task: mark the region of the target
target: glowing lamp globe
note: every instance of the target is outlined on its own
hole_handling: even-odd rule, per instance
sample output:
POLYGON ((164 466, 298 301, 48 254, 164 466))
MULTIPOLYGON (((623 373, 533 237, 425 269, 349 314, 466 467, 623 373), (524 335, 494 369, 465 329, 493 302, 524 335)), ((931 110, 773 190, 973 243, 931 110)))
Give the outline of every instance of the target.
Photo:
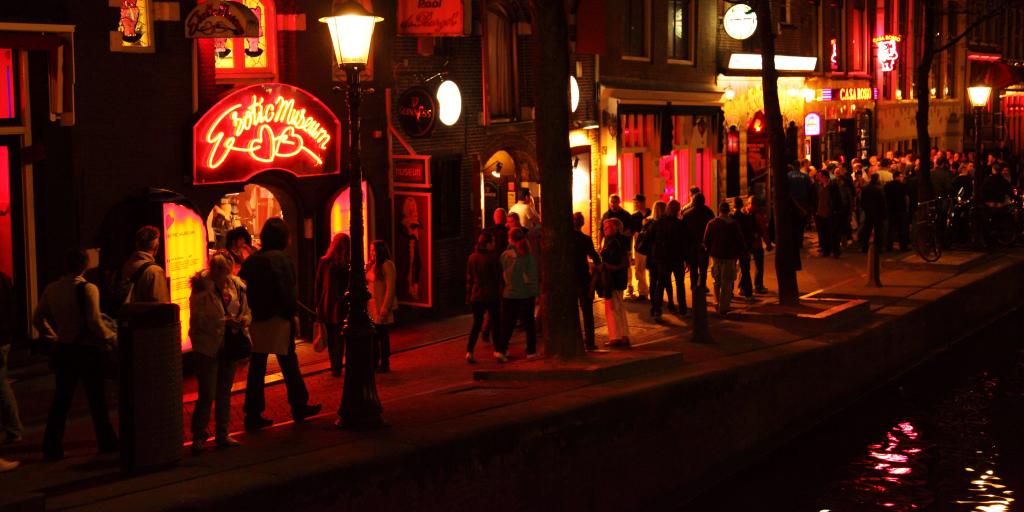
POLYGON ((368 11, 361 5, 354 1, 348 1, 339 6, 332 16, 320 18, 320 22, 327 24, 330 31, 332 44, 338 66, 365 66, 368 61, 368 56, 375 24, 384 19, 374 15, 368 11))
POLYGON ((578 83, 574 76, 570 76, 569 82, 570 86, 570 104, 572 112, 576 112, 579 104, 580 94, 578 83))
POLYGON ((447 126, 452 126, 458 121, 461 115, 462 100, 460 91, 458 87, 453 81, 444 80, 437 89, 436 96, 439 106, 439 113, 438 117, 443 124, 447 126))
POLYGON ((991 92, 991 87, 987 86, 975 86, 968 88, 968 95, 972 106, 979 108, 986 106, 989 100, 991 92))

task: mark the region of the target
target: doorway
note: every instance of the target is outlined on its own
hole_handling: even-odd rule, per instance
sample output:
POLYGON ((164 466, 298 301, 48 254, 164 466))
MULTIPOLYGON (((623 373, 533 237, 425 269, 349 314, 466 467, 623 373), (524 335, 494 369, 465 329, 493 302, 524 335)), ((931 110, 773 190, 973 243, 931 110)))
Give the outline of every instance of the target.
POLYGON ((249 183, 244 186, 242 191, 224 195, 219 203, 213 207, 208 216, 206 222, 209 239, 213 247, 219 249, 225 247, 227 231, 239 227, 245 228, 252 238, 254 248, 258 250, 261 246, 259 234, 267 220, 274 218, 284 219, 291 233, 291 242, 286 252, 292 260, 297 262, 299 241, 301 233, 298 229, 298 210, 291 196, 277 187, 265 184, 249 183))

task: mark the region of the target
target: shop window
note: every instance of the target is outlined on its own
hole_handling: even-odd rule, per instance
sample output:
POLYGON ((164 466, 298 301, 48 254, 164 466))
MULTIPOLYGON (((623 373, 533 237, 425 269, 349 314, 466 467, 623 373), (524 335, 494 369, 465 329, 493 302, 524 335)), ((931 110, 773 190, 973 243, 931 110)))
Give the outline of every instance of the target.
POLYGON ((217 38, 213 40, 217 80, 233 80, 249 78, 260 79, 273 79, 276 75, 276 11, 273 0, 238 0, 252 10, 261 23, 258 37, 234 38, 217 38))
POLYGON ((668 58, 672 61, 678 61, 693 62, 693 52, 694 30, 696 26, 694 20, 694 0, 668 0, 669 35, 668 48, 668 58))
POLYGON ((643 153, 628 153, 623 155, 621 162, 621 168, 620 197, 624 204, 633 200, 635 194, 643 194, 643 153))
POLYGON ((8 120, 12 120, 16 118, 16 87, 14 71, 14 53, 12 49, 8 49, 0 48, 0 121, 8 120))
MULTIPOLYGON (((338 194, 332 204, 330 214, 330 238, 332 241, 335 235, 342 232, 351 234, 351 221, 350 188, 346 188, 338 194)), ((363 181, 362 185, 363 201, 361 208, 364 220, 363 249, 364 262, 368 257, 368 250, 370 242, 374 239, 371 228, 374 224, 369 214, 373 210, 370 206, 372 198, 369 192, 367 182, 363 181)))
POLYGON ((0 271, 13 279, 14 273, 13 252, 12 245, 14 240, 12 234, 10 175, 10 157, 8 145, 0 145, 0 271))
POLYGON ((867 72, 865 52, 869 46, 867 34, 866 14, 862 5, 856 6, 850 11, 849 31, 848 38, 849 42, 848 55, 848 71, 853 72, 867 72))
POLYGON ((493 4, 488 8, 485 18, 485 39, 484 58, 486 66, 487 117, 489 122, 502 122, 513 121, 518 118, 518 93, 517 40, 515 21, 501 5, 493 4))
POLYGON ((625 0, 623 4, 624 16, 622 55, 628 57, 639 57, 644 58, 648 57, 647 31, 649 20, 649 0, 625 0))
POLYGON ((435 231, 435 238, 439 239, 454 238, 460 236, 461 232, 462 190, 461 156, 443 156, 431 158, 431 175, 433 199, 433 206, 432 219, 435 231))

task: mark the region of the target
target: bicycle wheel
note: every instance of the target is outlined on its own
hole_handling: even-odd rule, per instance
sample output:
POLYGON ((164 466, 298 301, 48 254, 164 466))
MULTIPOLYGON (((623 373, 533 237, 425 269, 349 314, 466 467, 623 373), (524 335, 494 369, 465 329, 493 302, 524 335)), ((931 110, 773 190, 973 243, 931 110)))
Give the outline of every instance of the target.
POLYGON ((932 262, 936 261, 941 257, 942 247, 940 242, 938 233, 933 224, 929 223, 920 223, 915 226, 913 240, 914 248, 918 255, 926 262, 932 262))

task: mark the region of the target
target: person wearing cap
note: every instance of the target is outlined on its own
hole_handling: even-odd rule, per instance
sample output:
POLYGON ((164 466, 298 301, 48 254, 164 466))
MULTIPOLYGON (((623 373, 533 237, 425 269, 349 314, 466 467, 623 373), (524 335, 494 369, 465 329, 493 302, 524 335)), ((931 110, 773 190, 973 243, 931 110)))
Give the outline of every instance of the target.
POLYGON ((121 275, 126 277, 132 276, 133 281, 132 290, 128 298, 128 303, 169 303, 170 299, 168 283, 164 269, 154 259, 158 251, 160 242, 160 230, 152 226, 144 226, 136 231, 134 241, 136 251, 131 255, 122 268, 121 275), (136 276, 137 271, 141 273, 136 276))
MULTIPOLYGON (((634 213, 630 216, 632 225, 631 229, 634 245, 638 245, 645 223, 650 220, 651 211, 646 208, 646 199, 644 195, 640 194, 636 194, 634 198, 634 213)), ((640 301, 645 301, 649 292, 648 278, 647 273, 647 255, 635 251, 635 275, 637 283, 636 292, 636 298, 640 301)), ((633 295, 633 289, 632 282, 630 282, 628 295, 633 295)))

